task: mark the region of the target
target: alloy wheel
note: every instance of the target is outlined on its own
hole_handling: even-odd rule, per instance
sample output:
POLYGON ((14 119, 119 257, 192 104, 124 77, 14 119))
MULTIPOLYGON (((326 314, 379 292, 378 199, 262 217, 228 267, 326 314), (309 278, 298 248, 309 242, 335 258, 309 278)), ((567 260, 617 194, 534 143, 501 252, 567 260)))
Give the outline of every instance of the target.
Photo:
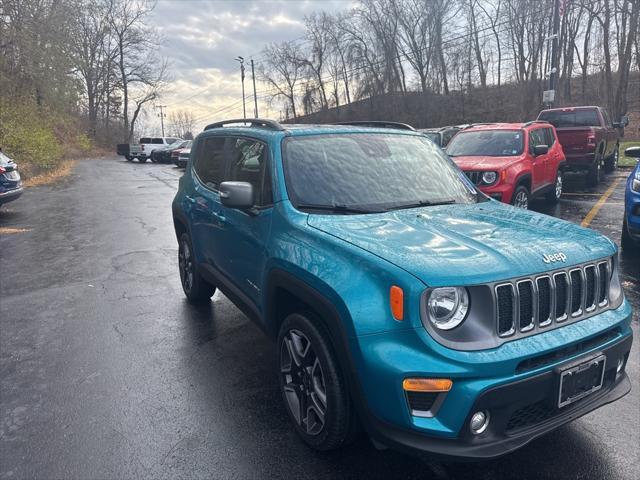
POLYGON ((523 189, 516 194, 515 200, 513 204, 515 207, 524 209, 528 209, 528 196, 527 194, 523 189))
POLYGON ((300 330, 292 329, 284 335, 281 346, 280 363, 280 371, 283 378, 283 389, 289 410, 300 428, 309 435, 316 436, 323 430, 327 409, 327 397, 325 379, 320 362, 309 339, 300 330))
POLYGON ((555 191, 556 199, 560 199, 562 194, 563 186, 563 182, 562 175, 559 171, 556 178, 555 191))
POLYGON ((180 276, 183 287, 186 292, 190 292, 193 286, 193 261, 189 245, 186 241, 181 241, 178 255, 180 276))

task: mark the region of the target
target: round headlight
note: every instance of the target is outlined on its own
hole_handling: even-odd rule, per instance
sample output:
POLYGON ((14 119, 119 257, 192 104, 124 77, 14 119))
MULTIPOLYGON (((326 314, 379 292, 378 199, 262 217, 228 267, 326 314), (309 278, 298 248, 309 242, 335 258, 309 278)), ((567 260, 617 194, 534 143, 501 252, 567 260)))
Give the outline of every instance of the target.
POLYGON ((498 177, 497 172, 491 171, 487 172, 482 173, 482 179, 485 184, 491 184, 495 183, 498 177))
POLYGON ((469 306, 469 297, 466 289, 459 287, 445 287, 441 288, 436 288, 430 292, 427 303, 427 312, 430 322, 437 328, 443 330, 449 330, 455 328, 463 322, 468 312, 469 306))

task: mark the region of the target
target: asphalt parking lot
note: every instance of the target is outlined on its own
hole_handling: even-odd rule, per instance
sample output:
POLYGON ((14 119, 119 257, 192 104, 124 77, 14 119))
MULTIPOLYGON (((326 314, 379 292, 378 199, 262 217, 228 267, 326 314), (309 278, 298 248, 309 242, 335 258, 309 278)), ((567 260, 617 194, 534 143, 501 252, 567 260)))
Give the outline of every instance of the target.
MULTIPOLYGON (((79 161, 72 174, 55 185, 29 188, 21 199, 0 209, 0 478, 378 478, 477 479, 543 478, 640 479, 640 421, 638 315, 640 311, 640 259, 622 258, 622 282, 635 310, 633 327, 636 339, 627 368, 634 387, 628 396, 537 440, 513 454, 491 462, 463 464, 437 462, 375 449, 366 438, 339 452, 319 454, 301 444, 289 422, 278 392, 274 348, 264 335, 219 292, 208 306, 196 309, 185 301, 177 274, 177 246, 169 207, 182 172, 171 165, 129 163, 117 158, 79 161)), ((627 171, 617 171, 595 190, 587 190, 579 177, 567 178, 567 193, 555 208, 534 202, 533 209, 578 223, 583 222, 619 242, 627 171), (595 214, 592 209, 605 193, 608 197, 595 214)))

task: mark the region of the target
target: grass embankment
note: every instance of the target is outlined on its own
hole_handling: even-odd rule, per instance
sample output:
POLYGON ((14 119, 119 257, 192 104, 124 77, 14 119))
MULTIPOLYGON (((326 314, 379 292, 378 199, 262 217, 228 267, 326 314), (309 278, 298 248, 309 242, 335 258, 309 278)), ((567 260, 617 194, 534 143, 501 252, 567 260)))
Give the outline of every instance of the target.
POLYGON ((625 141, 620 143, 619 158, 618 166, 634 167, 637 162, 637 158, 627 157, 624 154, 625 149, 632 146, 640 146, 640 141, 625 141))
POLYGON ((83 131, 79 121, 73 115, 38 106, 33 99, 0 97, 0 146, 3 152, 15 161, 27 186, 49 183, 60 177, 68 174, 73 166, 75 159, 87 154, 92 150, 93 144, 83 131))

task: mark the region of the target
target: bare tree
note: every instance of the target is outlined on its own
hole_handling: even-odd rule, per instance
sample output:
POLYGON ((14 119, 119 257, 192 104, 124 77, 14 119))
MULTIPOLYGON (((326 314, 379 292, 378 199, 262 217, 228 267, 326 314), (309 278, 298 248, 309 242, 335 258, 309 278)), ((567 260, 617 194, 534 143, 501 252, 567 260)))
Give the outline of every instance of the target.
POLYGON ((260 75, 266 82, 272 86, 275 92, 274 97, 284 97, 288 103, 294 119, 297 118, 295 90, 303 73, 304 66, 299 60, 303 55, 299 46, 290 42, 274 43, 267 46, 263 51, 263 55, 265 59, 259 70, 260 75))
POLYGON ((193 139, 193 132, 194 132, 196 123, 194 115, 190 112, 185 110, 179 110, 169 114, 169 126, 170 130, 174 136, 185 139, 193 139))
POLYGON ((143 105, 155 99, 166 78, 167 62, 156 55, 157 45, 150 39, 158 36, 150 33, 150 27, 144 23, 154 8, 155 4, 147 0, 110 0, 109 10, 110 14, 109 22, 115 38, 117 66, 120 74, 120 86, 123 96, 123 113, 124 129, 127 135, 126 142, 130 142, 133 135, 135 121, 143 105), (136 105, 133 116, 129 119, 129 107, 131 93, 135 95, 133 99, 136 105))

